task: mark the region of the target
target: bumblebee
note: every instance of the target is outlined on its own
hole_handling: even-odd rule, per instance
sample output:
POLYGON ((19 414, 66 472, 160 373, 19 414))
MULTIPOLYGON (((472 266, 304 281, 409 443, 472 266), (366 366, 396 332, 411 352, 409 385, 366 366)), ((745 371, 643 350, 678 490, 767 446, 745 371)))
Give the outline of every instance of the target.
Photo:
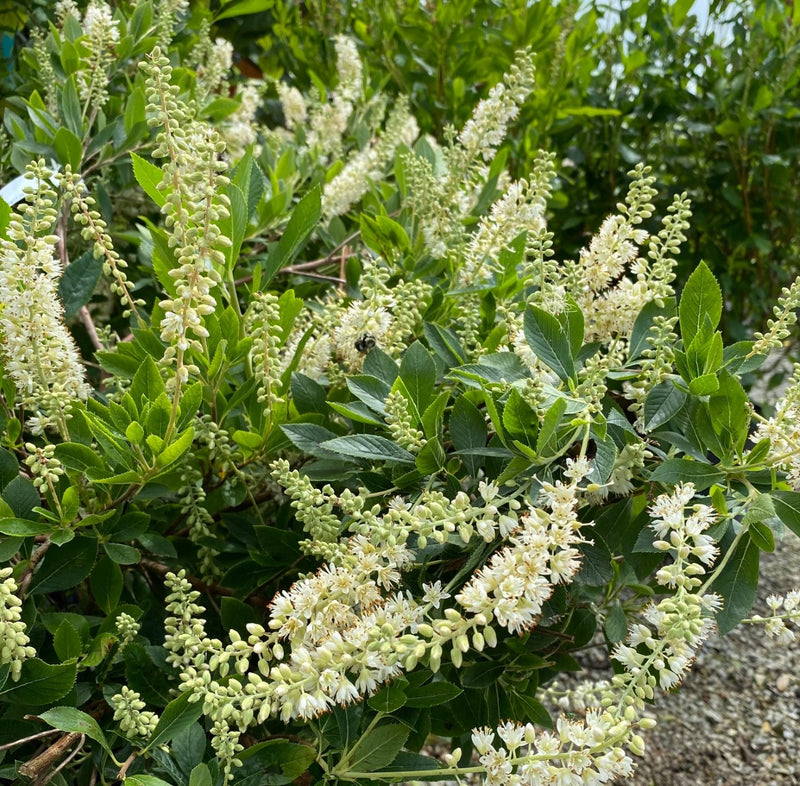
POLYGON ((367 354, 370 350, 376 346, 376 340, 372 335, 365 333, 360 336, 355 342, 354 346, 357 351, 362 354, 367 354))

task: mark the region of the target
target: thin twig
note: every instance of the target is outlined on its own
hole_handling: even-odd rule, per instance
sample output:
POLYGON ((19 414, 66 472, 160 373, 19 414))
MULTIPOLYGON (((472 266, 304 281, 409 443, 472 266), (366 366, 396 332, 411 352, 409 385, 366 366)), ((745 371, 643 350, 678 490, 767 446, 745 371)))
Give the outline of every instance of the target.
POLYGON ((82 322, 86 330, 90 340, 93 346, 96 351, 102 350, 103 346, 99 339, 96 328, 86 304, 80 308, 79 314, 82 322))
POLYGON ((0 745, 0 751, 4 750, 47 736, 58 733, 59 729, 48 729, 8 743, 0 745))

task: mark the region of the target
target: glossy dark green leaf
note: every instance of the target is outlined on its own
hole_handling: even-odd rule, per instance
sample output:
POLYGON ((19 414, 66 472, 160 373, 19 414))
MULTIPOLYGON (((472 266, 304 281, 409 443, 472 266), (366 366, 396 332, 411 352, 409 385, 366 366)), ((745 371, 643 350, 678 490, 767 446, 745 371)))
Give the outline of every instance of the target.
MULTIPOLYGON (((465 397, 456 398, 449 422, 449 431, 454 447, 459 451, 473 451, 485 448, 488 430, 483 416, 474 404, 465 397)), ((461 457, 469 474, 474 476, 482 465, 481 456, 470 452, 461 457)))
POLYGON ((88 576, 94 564, 97 552, 97 542, 94 538, 84 537, 78 537, 62 546, 49 548, 31 582, 30 594, 40 594, 54 592, 69 589, 76 586, 88 576))
POLYGON ((23 661, 20 679, 15 682, 7 682, 4 689, 0 691, 0 702, 30 706, 45 705, 59 700, 71 690, 74 684, 77 670, 77 666, 75 662, 53 665, 46 663, 38 658, 34 658, 23 661))
POLYGON ((170 702, 164 709, 156 726, 147 743, 146 750, 165 744, 193 724, 202 715, 202 701, 189 702, 193 697, 192 693, 187 692, 170 702))
POLYGON ((449 702, 463 692, 462 688, 444 680, 439 680, 420 686, 411 686, 406 689, 406 705, 410 707, 418 707, 422 708, 435 706, 449 702))
POLYGON ((99 743, 107 753, 111 754, 111 749, 102 730, 96 720, 91 716, 73 707, 64 706, 51 709, 41 714, 39 718, 50 726, 61 731, 82 734, 99 743))
POLYGON ((296 206, 279 242, 271 249, 267 259, 263 264, 261 284, 262 288, 266 286, 280 269, 290 263, 302 245, 306 241, 317 224, 321 214, 321 195, 319 187, 315 187, 310 190, 300 201, 296 206))
POLYGON ((787 527, 800 538, 800 493, 792 491, 779 490, 771 492, 772 501, 776 514, 784 524, 787 527))
POLYGON ((106 555, 100 559, 92 570, 90 577, 90 584, 94 598, 99 607, 107 614, 111 613, 119 604, 123 586, 123 577, 122 572, 118 564, 106 555))
POLYGON ((403 707, 406 703, 406 695, 402 686, 398 681, 389 685, 385 686, 367 700, 368 705, 375 711, 385 714, 389 714, 403 707))
POLYGON ((728 633, 746 617, 756 600, 759 569, 759 548, 746 533, 709 589, 722 596, 724 604, 722 610, 717 613, 716 620, 721 635, 728 633))
POLYGON ((686 401, 686 394, 675 386, 672 381, 668 380, 661 383, 650 391, 645 402, 644 412, 645 428, 648 432, 654 430, 666 423, 683 408, 686 401))
POLYGON ((524 323, 524 330, 527 342, 537 357, 557 374, 565 382, 574 377, 575 370, 569 334, 564 328, 556 317, 535 306, 530 306, 525 310, 524 323))
POLYGON ((399 375, 417 409, 421 414, 429 404, 436 379, 436 368, 433 360, 428 352, 418 340, 408 348, 402 358, 399 375))
POLYGON ((380 436, 363 434, 333 438, 322 443, 320 447, 326 450, 345 455, 356 459, 393 461, 403 463, 414 463, 414 456, 389 439, 380 436))
POLYGON ((409 735, 409 730, 405 725, 397 723, 387 723, 378 726, 361 739, 354 755, 350 758, 348 769, 353 772, 372 772, 390 764, 400 751, 409 735))
POLYGON ((658 466, 651 475, 651 480, 669 484, 673 484, 681 482, 692 482, 698 491, 703 491, 715 483, 719 483, 724 480, 725 475, 713 465, 687 459, 668 459, 658 466))

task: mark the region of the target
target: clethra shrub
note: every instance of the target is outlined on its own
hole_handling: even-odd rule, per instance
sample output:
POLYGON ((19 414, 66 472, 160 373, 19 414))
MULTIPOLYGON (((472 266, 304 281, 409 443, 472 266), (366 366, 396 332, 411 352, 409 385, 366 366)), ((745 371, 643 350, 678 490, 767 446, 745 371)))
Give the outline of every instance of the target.
MULTIPOLYGON (((522 50, 506 76, 442 142, 420 137, 407 105, 372 90, 352 40, 336 38, 337 75, 304 95, 286 79, 243 84, 231 75, 231 52, 183 1, 112 9, 95 0, 83 12, 61 0, 52 28, 21 56, 28 87, 9 102, 5 164, 23 171, 3 192, 13 204, 0 210, 0 428, 0 777, 83 784, 125 781, 133 786, 445 780, 475 773, 496 784, 603 784, 628 777, 645 748, 646 707, 679 684, 711 631, 728 632, 747 617, 755 598, 760 551, 772 551, 776 532, 800 535, 800 370, 769 419, 754 410, 740 381, 790 336, 800 298, 800 283, 785 290, 763 332, 727 347, 718 328, 725 300, 713 275, 701 262, 675 297, 675 269, 692 212, 686 195, 677 195, 657 219, 659 196, 648 166, 634 168, 626 194, 576 259, 560 259, 546 217, 556 171, 552 155, 540 151, 516 180, 505 169, 502 142, 536 83, 530 53, 522 50), (560 674, 577 669, 576 653, 600 640, 614 665, 612 679, 557 696, 580 711, 553 718, 544 703, 560 674), (430 733, 454 741, 443 761, 421 752, 430 733)), ((784 644, 797 635, 798 591, 770 599, 766 633, 784 644)))

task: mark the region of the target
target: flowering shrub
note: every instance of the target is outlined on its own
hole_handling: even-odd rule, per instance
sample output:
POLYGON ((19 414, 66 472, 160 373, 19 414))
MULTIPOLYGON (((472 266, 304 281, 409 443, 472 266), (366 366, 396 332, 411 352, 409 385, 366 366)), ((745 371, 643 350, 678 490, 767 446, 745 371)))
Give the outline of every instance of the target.
MULTIPOLYGON (((2 776, 91 783, 124 780, 138 786, 438 779, 483 772, 488 783, 599 784, 628 776, 644 750, 645 706, 681 681, 698 648, 715 627, 726 633, 746 617, 755 598, 759 553, 774 548, 774 531, 800 531, 799 371, 771 419, 754 412, 738 379, 790 335, 800 284, 785 290, 764 333, 727 347, 718 329, 724 297, 702 262, 675 299, 674 269, 692 212, 681 194, 655 222, 657 190, 646 166, 632 170, 629 191, 576 260, 557 260, 545 210, 555 172, 552 156, 540 151, 524 179, 510 180, 497 150, 535 83, 529 53, 521 51, 511 69, 444 144, 421 138, 406 105, 369 92, 353 42, 339 38, 336 84, 304 94, 287 83, 231 86, 226 52, 204 33, 185 59, 171 38, 189 14, 185 3, 135 5, 129 16, 94 0, 82 15, 64 0, 46 43, 58 112, 81 95, 89 123, 26 148, 24 129, 10 155, 27 173, 24 201, 3 213, 0 336, 3 447, 0 451, 0 674, 2 776), (101 180, 87 179, 90 137, 119 141, 101 122, 118 72, 140 98, 123 97, 141 142, 135 154, 124 140, 113 154, 152 202, 134 231, 120 232, 101 180), (617 670, 610 682, 581 688, 582 715, 550 717, 542 693, 596 635, 604 640, 617 670), (444 762, 419 752, 430 733, 454 740, 444 762), (263 95, 282 106, 281 125, 255 122, 263 95), (64 312, 81 315, 87 346, 77 347, 64 312), (88 287, 85 270, 97 260, 109 284, 88 287)), ((797 620, 797 591, 770 601, 769 634, 788 641, 797 620)))

